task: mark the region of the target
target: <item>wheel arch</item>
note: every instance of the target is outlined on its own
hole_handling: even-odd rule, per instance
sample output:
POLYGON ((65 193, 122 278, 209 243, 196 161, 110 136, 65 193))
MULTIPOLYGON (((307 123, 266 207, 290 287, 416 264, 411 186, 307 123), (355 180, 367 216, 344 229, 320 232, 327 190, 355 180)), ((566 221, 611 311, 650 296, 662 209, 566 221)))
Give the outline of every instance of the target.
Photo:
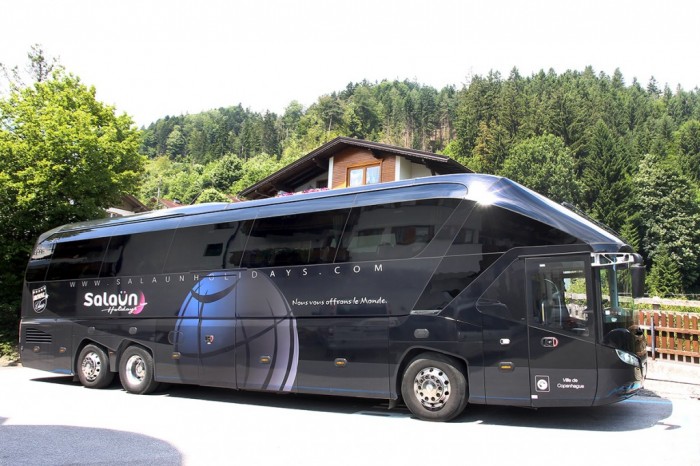
POLYGON ((417 357, 424 354, 427 355, 436 354, 448 357, 454 360, 457 364, 457 368, 463 373, 467 386, 467 397, 468 399, 469 379, 469 367, 467 361, 462 357, 451 352, 438 350, 434 348, 420 346, 410 348, 405 351, 400 360, 395 371, 392 385, 394 391, 397 395, 397 399, 401 400, 401 386, 404 373, 408 365, 417 357))
POLYGON ((110 357, 110 367, 114 361, 114 367, 116 367, 118 372, 119 365, 121 361, 122 356, 126 349, 133 346, 139 347, 148 352, 155 361, 155 354, 153 349, 142 343, 137 341, 128 339, 125 339, 120 342, 119 346, 116 351, 109 353, 110 357))

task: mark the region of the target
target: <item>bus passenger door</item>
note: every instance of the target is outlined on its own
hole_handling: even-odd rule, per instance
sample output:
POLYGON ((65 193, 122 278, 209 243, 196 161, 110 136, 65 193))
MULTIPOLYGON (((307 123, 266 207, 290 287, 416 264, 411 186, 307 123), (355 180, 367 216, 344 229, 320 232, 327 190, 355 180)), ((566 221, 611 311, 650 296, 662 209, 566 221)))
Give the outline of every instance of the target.
POLYGON ((530 394, 529 353, 528 330, 526 317, 525 262, 521 259, 514 262, 494 280, 477 301, 477 308, 482 315, 483 329, 484 377, 486 404, 493 405, 530 406, 531 402, 530 394))
POLYGON ((589 255, 573 255, 547 258, 534 258, 526 260, 530 359, 530 387, 533 407, 556 406, 590 406, 596 394, 597 380, 593 287, 589 255))

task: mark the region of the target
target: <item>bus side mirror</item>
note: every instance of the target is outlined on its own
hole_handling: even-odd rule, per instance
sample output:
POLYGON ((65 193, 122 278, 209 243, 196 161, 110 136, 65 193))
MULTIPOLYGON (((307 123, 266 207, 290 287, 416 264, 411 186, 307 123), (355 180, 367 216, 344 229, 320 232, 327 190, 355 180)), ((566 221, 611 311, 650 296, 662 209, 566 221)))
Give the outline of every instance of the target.
POLYGON ((640 298, 644 297, 644 291, 645 279, 646 271, 644 266, 640 264, 636 264, 631 267, 632 285, 632 298, 640 298))

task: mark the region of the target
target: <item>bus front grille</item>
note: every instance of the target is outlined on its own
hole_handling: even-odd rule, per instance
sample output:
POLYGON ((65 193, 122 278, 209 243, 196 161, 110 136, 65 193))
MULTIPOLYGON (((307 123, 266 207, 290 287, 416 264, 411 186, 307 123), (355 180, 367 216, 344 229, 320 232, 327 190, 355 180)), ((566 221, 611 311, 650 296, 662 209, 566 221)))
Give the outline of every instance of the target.
POLYGON ((35 344, 40 343, 48 344, 52 343, 52 335, 38 329, 32 328, 27 328, 25 332, 25 343, 31 343, 35 344))

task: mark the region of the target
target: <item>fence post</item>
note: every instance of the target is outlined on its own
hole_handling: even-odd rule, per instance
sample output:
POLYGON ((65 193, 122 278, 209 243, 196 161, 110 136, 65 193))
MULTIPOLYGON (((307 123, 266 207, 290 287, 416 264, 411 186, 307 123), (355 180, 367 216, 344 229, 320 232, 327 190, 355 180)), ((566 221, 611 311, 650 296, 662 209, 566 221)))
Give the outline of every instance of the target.
POLYGON ((652 360, 655 360, 656 347, 655 342, 655 314, 652 310, 651 321, 651 344, 652 360))
POLYGON ((655 326, 655 322, 658 311, 660 314, 661 306, 660 299, 657 295, 653 298, 652 305, 651 328, 652 347, 651 345, 652 353, 652 360, 656 360, 656 343, 655 326))

